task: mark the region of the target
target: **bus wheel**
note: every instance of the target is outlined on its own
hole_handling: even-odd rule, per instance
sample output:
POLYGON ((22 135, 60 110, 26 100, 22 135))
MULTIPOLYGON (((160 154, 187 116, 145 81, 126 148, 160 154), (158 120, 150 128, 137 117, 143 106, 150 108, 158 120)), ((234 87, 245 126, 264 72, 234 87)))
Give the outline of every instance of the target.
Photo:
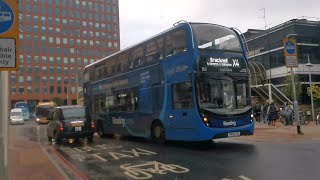
POLYGON ((151 130, 153 131, 151 131, 152 133, 152 138, 154 142, 155 140, 155 142, 160 144, 164 144, 166 140, 165 139, 165 130, 162 124, 158 122, 157 122, 155 123, 154 123, 151 130))

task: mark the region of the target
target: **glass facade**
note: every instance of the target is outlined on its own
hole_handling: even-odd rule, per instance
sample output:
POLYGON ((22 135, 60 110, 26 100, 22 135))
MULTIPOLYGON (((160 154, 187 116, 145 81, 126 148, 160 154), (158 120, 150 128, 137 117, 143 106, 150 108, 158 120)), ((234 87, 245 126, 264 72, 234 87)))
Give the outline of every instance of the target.
POLYGON ((320 68, 320 36, 319 32, 320 30, 319 26, 314 23, 316 22, 305 19, 294 19, 284 23, 266 31, 258 30, 249 30, 244 34, 246 37, 247 43, 249 50, 249 61, 260 62, 266 70, 266 74, 273 84, 280 88, 283 86, 284 80, 289 74, 290 69, 286 68, 283 44, 283 39, 288 37, 291 33, 291 38, 295 38, 297 43, 298 64, 298 68, 294 68, 296 73, 299 77, 302 85, 302 94, 299 98, 300 103, 305 104, 310 104, 310 98, 307 94, 307 87, 309 87, 309 68, 305 67, 308 62, 308 57, 313 66, 310 70, 312 75, 311 80, 313 84, 320 84, 320 70, 316 70, 320 68))

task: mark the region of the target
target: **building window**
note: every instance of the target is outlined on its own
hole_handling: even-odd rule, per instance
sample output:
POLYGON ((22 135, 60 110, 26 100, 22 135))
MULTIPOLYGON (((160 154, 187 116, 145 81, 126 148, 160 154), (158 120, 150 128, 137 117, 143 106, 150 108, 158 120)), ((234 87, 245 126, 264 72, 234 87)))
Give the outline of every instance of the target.
POLYGON ((46 66, 42 66, 42 73, 45 74, 46 74, 47 67, 46 66))
POLYGON ((42 90, 42 94, 47 94, 47 87, 43 87, 42 90))
POLYGON ((15 86, 11 86, 11 94, 16 94, 16 87, 15 86))
POLYGON ((29 66, 27 68, 27 73, 32 73, 32 68, 33 67, 29 66))
POLYGON ((59 75, 57 78, 57 83, 60 84, 61 84, 62 80, 61 82, 61 77, 59 75))
POLYGON ((19 94, 24 94, 24 87, 20 86, 19 87, 19 94))
POLYGON ((57 88, 57 93, 60 94, 62 93, 62 88, 63 87, 59 86, 57 88))
POLYGON ((46 63, 46 57, 44 56, 42 56, 42 64, 45 65, 46 63))
POLYGON ((38 26, 34 26, 34 34, 38 34, 39 32, 39 27, 38 26))
POLYGON ((47 77, 46 76, 42 76, 42 84, 45 85, 47 84, 47 77))
POLYGON ((40 76, 34 76, 34 83, 36 84, 40 84, 40 76))
POLYGON ((32 94, 32 90, 31 86, 28 86, 27 88, 27 92, 28 94, 32 94))
POLYGON ((39 73, 39 66, 34 66, 34 73, 39 73))
POLYGON ((61 67, 57 67, 57 73, 60 74, 62 73, 62 68, 61 67))
POLYGON ((11 84, 15 84, 16 82, 16 76, 11 76, 11 78, 10 79, 12 80, 10 80, 11 84))
POLYGON ((60 57, 56 57, 56 64, 60 65, 61 63, 61 58, 60 57))
POLYGON ((54 81, 54 77, 50 76, 50 84, 56 83, 54 81))
POLYGON ((50 94, 54 94, 54 88, 55 90, 54 86, 50 86, 50 94))
POLYGON ((51 66, 49 69, 49 72, 53 74, 54 72, 54 67, 51 66))
POLYGON ((68 77, 64 77, 64 84, 68 84, 68 77))
POLYGON ((30 84, 32 83, 32 77, 31 76, 27 76, 27 83, 30 84))

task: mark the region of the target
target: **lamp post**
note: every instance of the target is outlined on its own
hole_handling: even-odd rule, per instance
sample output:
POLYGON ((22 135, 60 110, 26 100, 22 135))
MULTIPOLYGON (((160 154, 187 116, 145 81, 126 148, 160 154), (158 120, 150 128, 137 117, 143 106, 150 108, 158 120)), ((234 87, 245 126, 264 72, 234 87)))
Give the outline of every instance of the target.
MULTIPOLYGON (((295 83, 294 76, 293 68, 294 67, 290 66, 291 72, 292 87, 293 91, 293 96, 294 100, 293 104, 294 108, 294 112, 295 118, 297 122, 297 133, 303 135, 302 131, 301 130, 299 114, 299 109, 297 100, 296 95, 295 83)), ((288 34, 287 36, 288 40, 290 36, 297 36, 297 34, 288 34)), ((293 52, 298 50, 294 47, 294 51, 293 52)), ((287 49, 286 46, 285 49, 287 49)))
MULTIPOLYGON (((308 63, 304 66, 307 66, 309 69, 309 84, 310 88, 311 100, 312 116, 312 120, 316 120, 314 118, 314 109, 313 96, 312 87, 310 86, 312 86, 311 71, 311 67, 313 67, 312 63, 310 63, 309 53, 308 55, 308 63)), ((316 123, 317 125, 317 120, 316 123)))

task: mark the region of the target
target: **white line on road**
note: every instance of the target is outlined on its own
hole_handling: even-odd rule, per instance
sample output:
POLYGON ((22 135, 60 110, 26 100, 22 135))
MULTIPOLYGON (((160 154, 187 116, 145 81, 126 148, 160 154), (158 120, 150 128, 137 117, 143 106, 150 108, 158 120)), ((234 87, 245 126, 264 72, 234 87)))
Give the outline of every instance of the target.
POLYGON ((252 179, 245 177, 247 176, 241 175, 239 176, 238 177, 244 180, 250 180, 252 179))

